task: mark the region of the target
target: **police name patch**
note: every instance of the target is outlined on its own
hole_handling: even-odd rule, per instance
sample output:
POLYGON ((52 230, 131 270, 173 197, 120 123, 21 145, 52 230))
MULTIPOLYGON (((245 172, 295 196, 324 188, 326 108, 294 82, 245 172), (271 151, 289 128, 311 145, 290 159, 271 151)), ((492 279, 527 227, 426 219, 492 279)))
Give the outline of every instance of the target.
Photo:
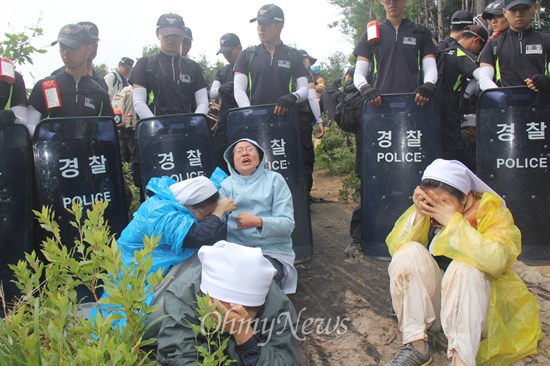
POLYGON ((184 74, 180 74, 180 81, 186 83, 191 83, 191 79, 190 75, 184 74))
POLYGON ((412 37, 404 37, 403 40, 403 44, 410 45, 416 45, 416 38, 412 37))
POLYGON ((542 54, 543 52, 543 50, 542 45, 538 44, 536 45, 526 45, 526 54, 542 54))
POLYGON ((283 67, 289 69, 290 69, 291 64, 290 61, 284 60, 278 60, 278 67, 283 67))
POLYGON ((93 100, 90 98, 85 98, 84 101, 85 106, 91 108, 95 110, 96 109, 94 103, 93 105, 93 100))

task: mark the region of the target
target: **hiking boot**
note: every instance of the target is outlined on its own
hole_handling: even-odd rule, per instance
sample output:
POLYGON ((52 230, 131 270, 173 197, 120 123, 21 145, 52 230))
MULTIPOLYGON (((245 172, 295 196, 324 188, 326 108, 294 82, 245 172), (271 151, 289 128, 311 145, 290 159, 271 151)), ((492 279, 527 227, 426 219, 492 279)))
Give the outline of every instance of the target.
POLYGON ((429 365, 432 361, 429 345, 425 342, 426 350, 421 354, 411 342, 402 346, 400 352, 395 359, 385 365, 386 366, 422 366, 429 365))
POLYGON ((352 255, 358 251, 361 251, 361 246, 359 242, 352 241, 345 249, 344 252, 344 254, 348 255, 352 255))

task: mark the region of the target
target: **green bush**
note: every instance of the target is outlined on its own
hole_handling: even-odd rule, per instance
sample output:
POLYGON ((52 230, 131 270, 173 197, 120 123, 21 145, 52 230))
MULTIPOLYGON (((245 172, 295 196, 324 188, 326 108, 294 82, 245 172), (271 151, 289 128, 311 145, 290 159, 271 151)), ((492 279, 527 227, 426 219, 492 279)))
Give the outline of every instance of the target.
POLYGON ((74 203, 69 211, 75 218, 72 225, 79 230, 80 238, 70 247, 61 243, 59 225, 53 220, 54 212, 47 208, 35 212, 40 225, 52 236, 43 241, 41 250, 48 263, 40 261, 35 251, 26 255, 26 260, 10 266, 16 277, 15 283, 21 292, 21 297, 16 300, 13 308, 6 309, 6 316, 0 319, 0 365, 153 365, 154 361, 143 347, 150 345, 154 341, 141 339, 147 328, 144 321, 156 309, 145 304, 145 286, 156 287, 163 276, 160 271, 149 275, 152 263, 151 254, 159 239, 145 238, 143 250, 135 253, 135 261, 129 266, 124 265, 117 245, 103 216, 108 202, 95 203, 86 213, 87 218, 83 221, 83 209, 74 203), (94 294, 101 286, 112 296, 98 301, 105 306, 114 306, 119 310, 104 317, 100 312, 93 320, 80 316, 75 286, 84 285, 94 294), (112 326, 113 322, 121 318, 123 313, 127 322, 124 327, 112 326))
POLYGON ((355 142, 353 136, 343 132, 336 127, 326 128, 326 132, 321 141, 321 143, 315 148, 316 162, 316 169, 327 169, 329 175, 346 175, 354 171, 355 161, 355 142))
POLYGON ((355 173, 355 154, 356 150, 355 139, 353 135, 348 133, 344 133, 333 123, 333 127, 327 128, 325 134, 315 151, 316 157, 315 169, 327 169, 327 174, 333 176, 337 175, 346 176, 342 181, 342 187, 339 191, 339 199, 345 201, 351 200, 358 203, 360 199, 359 186, 360 188, 360 180, 355 173))

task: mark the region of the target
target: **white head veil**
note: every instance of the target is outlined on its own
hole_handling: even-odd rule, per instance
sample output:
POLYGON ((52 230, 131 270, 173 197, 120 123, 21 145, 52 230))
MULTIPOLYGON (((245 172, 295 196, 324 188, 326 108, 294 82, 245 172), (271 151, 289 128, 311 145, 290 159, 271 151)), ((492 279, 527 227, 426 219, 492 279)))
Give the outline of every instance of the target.
POLYGON ((471 191, 479 193, 490 192, 496 194, 498 194, 478 177, 461 162, 454 160, 435 159, 425 170, 422 179, 433 179, 447 184, 457 189, 466 195, 471 191))

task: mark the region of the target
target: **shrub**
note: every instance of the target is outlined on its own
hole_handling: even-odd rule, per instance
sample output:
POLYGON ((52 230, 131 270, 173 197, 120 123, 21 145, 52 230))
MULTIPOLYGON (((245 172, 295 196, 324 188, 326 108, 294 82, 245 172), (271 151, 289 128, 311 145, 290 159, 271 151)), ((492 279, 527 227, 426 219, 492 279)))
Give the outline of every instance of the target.
POLYGON ((321 143, 315 148, 316 160, 316 169, 327 169, 329 175, 346 175, 354 171, 355 161, 355 143, 353 138, 348 134, 343 132, 337 128, 327 128, 325 134, 321 140, 321 143))
POLYGON ((87 217, 81 226, 83 215, 82 208, 74 204, 69 211, 75 218, 72 225, 79 230, 80 239, 75 241, 75 245, 69 247, 60 242, 60 226, 53 220, 54 214, 51 209, 43 208, 41 212, 35 211, 39 224, 52 236, 43 241, 41 250, 48 263, 40 262, 35 251, 26 255, 26 260, 10 266, 16 277, 15 283, 21 292, 21 297, 15 301, 14 307, 6 310, 6 318, 0 318, 0 365, 154 365, 150 352, 142 349, 154 341, 141 338, 147 328, 144 321, 156 308, 145 305, 145 285, 156 287, 162 278, 161 271, 148 275, 152 262, 151 253, 159 241, 145 237, 143 250, 135 253, 135 260, 129 268, 122 263, 120 251, 103 216, 108 202, 97 202, 86 213, 87 217), (122 314, 114 312, 106 317, 99 313, 93 320, 79 315, 79 305, 75 288, 80 285, 87 287, 94 295, 101 286, 112 295, 99 301, 104 306, 115 306, 126 316, 126 327, 112 327, 113 321, 120 319, 122 314))

